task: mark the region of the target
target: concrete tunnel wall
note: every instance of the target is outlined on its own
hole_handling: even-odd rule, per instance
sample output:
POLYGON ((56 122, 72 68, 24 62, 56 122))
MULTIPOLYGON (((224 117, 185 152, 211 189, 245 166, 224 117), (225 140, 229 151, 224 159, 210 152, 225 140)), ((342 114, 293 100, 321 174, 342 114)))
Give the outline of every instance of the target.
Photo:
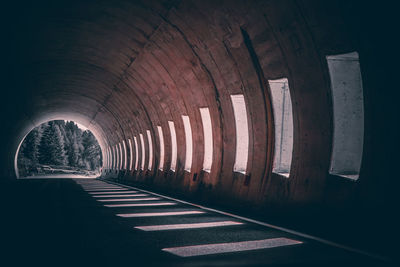
POLYGON ((53 117, 72 118, 96 132, 104 153, 106 148, 116 145, 150 131, 152 137, 154 160, 152 170, 124 171, 123 175, 104 170, 104 177, 116 177, 210 201, 215 201, 229 206, 244 205, 260 208, 288 208, 324 206, 336 209, 380 207, 391 197, 386 194, 391 187, 387 179, 379 180, 383 176, 379 167, 384 160, 385 148, 381 144, 384 134, 373 126, 385 126, 381 119, 389 113, 376 108, 384 103, 386 97, 378 94, 379 88, 388 92, 385 84, 379 77, 384 71, 378 68, 381 58, 376 49, 381 44, 374 39, 382 28, 373 26, 357 2, 338 1, 88 1, 32 4, 23 8, 11 7, 7 22, 13 25, 9 30, 4 81, 9 88, 5 90, 2 117, 4 129, 1 156, 3 177, 14 177, 13 161, 19 142, 35 126, 53 117), (353 52, 359 53, 363 81, 365 118, 364 147, 359 180, 354 181, 329 174, 333 126, 331 88, 326 56, 353 52), (290 176, 286 178, 272 173, 274 129, 268 80, 288 78, 292 103, 294 126, 294 141, 290 176), (233 172, 235 157, 235 123, 230 94, 244 94, 249 126, 249 154, 246 174, 233 172), (204 138, 200 111, 201 107, 208 107, 212 118, 213 136, 213 161, 210 173, 203 171, 204 138), (193 136, 193 160, 191 172, 184 171, 185 153, 185 136, 182 115, 189 115, 193 136), (168 121, 174 121, 178 143, 177 165, 175 173, 169 169, 171 162, 171 140, 168 121), (164 171, 158 170, 160 146, 156 126, 161 126, 164 134, 165 154, 164 171))

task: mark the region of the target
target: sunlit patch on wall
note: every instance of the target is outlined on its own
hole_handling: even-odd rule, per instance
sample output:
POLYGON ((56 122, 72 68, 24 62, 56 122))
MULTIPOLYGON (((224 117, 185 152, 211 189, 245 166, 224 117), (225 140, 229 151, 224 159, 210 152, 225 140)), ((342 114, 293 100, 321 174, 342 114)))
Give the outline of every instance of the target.
POLYGON ((283 78, 276 80, 269 80, 269 84, 272 98, 274 120, 275 138, 273 172, 278 173, 286 177, 289 177, 291 165, 293 148, 293 125, 292 102, 287 78, 283 78))
POLYGON ((171 165, 170 169, 173 171, 175 171, 176 167, 177 155, 177 144, 176 133, 174 123, 173 121, 168 121, 169 129, 170 127, 171 139, 172 148, 171 161, 171 165))
POLYGON ((141 170, 144 170, 145 164, 145 147, 143 135, 141 132, 139 135, 140 136, 141 148, 142 153, 140 154, 142 154, 141 159, 141 170))
POLYGON ((200 112, 203 126, 204 142, 204 152, 203 169, 204 171, 209 172, 211 171, 213 156, 213 143, 212 128, 212 124, 209 109, 207 108, 199 108, 200 112))
POLYGON ((112 147, 113 157, 113 164, 112 169, 115 170, 116 168, 116 164, 117 160, 116 157, 115 146, 112 147))
POLYGON ((149 157, 148 170, 151 170, 152 169, 153 157, 153 147, 151 134, 149 130, 145 131, 147 132, 147 136, 149 149, 149 157))
POLYGON ((162 170, 163 170, 164 162, 164 140, 162 128, 161 126, 157 126, 159 139, 160 143, 160 158, 159 169, 162 170))
POLYGON ((237 172, 246 173, 248 158, 249 139, 248 124, 246 106, 244 96, 240 94, 241 95, 231 95, 231 99, 234 112, 236 132, 236 153, 235 158, 234 171, 237 172))
POLYGON ((126 171, 127 167, 127 149, 126 145, 125 140, 123 140, 123 144, 124 156, 124 168, 126 171))
POLYGON ((132 142, 130 138, 128 139, 129 147, 129 153, 130 157, 129 170, 132 170, 133 160, 133 155, 132 146, 132 142))
POLYGON ((123 159, 124 161, 123 156, 121 143, 119 143, 118 146, 119 151, 119 155, 120 161, 119 168, 121 171, 123 164, 123 159))
POLYGON ((185 135, 186 145, 185 166, 185 170, 189 172, 191 171, 192 161, 193 146, 192 141, 192 133, 189 116, 182 115, 183 124, 184 124, 185 135))
POLYGON ((139 161, 138 157, 139 159, 138 154, 139 154, 138 149, 138 143, 137 138, 138 137, 134 136, 135 152, 135 170, 139 169, 138 168, 138 161, 139 163, 138 159, 139 161))

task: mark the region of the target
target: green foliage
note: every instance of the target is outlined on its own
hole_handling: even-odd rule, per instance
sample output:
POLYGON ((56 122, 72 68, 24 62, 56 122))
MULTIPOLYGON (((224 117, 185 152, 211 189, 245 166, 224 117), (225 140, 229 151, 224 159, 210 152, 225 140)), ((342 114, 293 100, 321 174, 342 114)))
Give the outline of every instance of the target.
POLYGON ((89 170, 93 171, 99 169, 102 164, 101 151, 98 142, 90 131, 82 131, 74 122, 70 121, 66 122, 62 120, 46 122, 34 129, 27 135, 21 146, 18 158, 18 164, 20 175, 30 175, 36 171, 40 165, 46 165, 68 167, 72 167, 89 170))
POLYGON ((62 166, 66 164, 66 158, 64 148, 64 139, 61 132, 59 124, 55 121, 51 121, 45 129, 42 135, 39 146, 39 163, 46 165, 58 165, 62 166))

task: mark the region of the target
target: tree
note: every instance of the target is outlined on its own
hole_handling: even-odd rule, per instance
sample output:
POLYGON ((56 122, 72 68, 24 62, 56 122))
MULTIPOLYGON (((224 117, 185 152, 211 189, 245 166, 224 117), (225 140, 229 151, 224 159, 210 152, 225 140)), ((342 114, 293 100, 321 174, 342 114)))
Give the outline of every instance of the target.
POLYGON ((37 171, 36 167, 39 162, 38 158, 39 154, 38 147, 40 140, 42 132, 42 127, 36 127, 28 134, 23 142, 20 147, 18 158, 18 167, 21 175, 29 175, 37 171))
POLYGON ((97 141, 92 133, 88 131, 84 131, 82 137, 82 143, 84 148, 83 157, 85 161, 87 168, 91 170, 95 170, 101 166, 101 150, 99 145, 97 141))
POLYGON ((41 135, 41 129, 40 127, 36 127, 27 135, 21 147, 21 152, 25 158, 29 159, 32 163, 32 165, 34 165, 38 164, 38 153, 39 155, 38 146, 40 141, 41 135))
POLYGON ((66 158, 64 150, 64 139, 62 135, 61 131, 58 125, 52 120, 45 129, 42 136, 39 146, 39 161, 41 164, 58 165, 66 165, 66 158))

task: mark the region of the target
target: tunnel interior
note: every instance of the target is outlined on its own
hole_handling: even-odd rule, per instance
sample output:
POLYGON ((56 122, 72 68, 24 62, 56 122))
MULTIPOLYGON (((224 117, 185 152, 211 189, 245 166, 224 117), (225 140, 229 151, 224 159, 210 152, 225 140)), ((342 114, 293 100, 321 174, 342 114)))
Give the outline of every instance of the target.
POLYGON ((395 213, 398 209, 396 195, 398 183, 396 167, 398 151, 393 146, 397 136, 391 125, 396 119, 396 93, 392 81, 393 64, 390 37, 393 24, 381 12, 385 7, 354 1, 129 1, 67 1, 7 4, 2 22, 7 38, 3 43, 3 81, 1 113, 2 130, 0 172, 4 186, 18 178, 15 166, 19 145, 30 130, 46 121, 57 119, 75 120, 93 132, 101 145, 103 159, 102 178, 144 186, 200 202, 240 211, 258 218, 264 218, 386 255, 394 255, 394 250, 387 236, 397 236, 395 213), (379 232, 371 233, 370 228, 380 228, 379 232))

